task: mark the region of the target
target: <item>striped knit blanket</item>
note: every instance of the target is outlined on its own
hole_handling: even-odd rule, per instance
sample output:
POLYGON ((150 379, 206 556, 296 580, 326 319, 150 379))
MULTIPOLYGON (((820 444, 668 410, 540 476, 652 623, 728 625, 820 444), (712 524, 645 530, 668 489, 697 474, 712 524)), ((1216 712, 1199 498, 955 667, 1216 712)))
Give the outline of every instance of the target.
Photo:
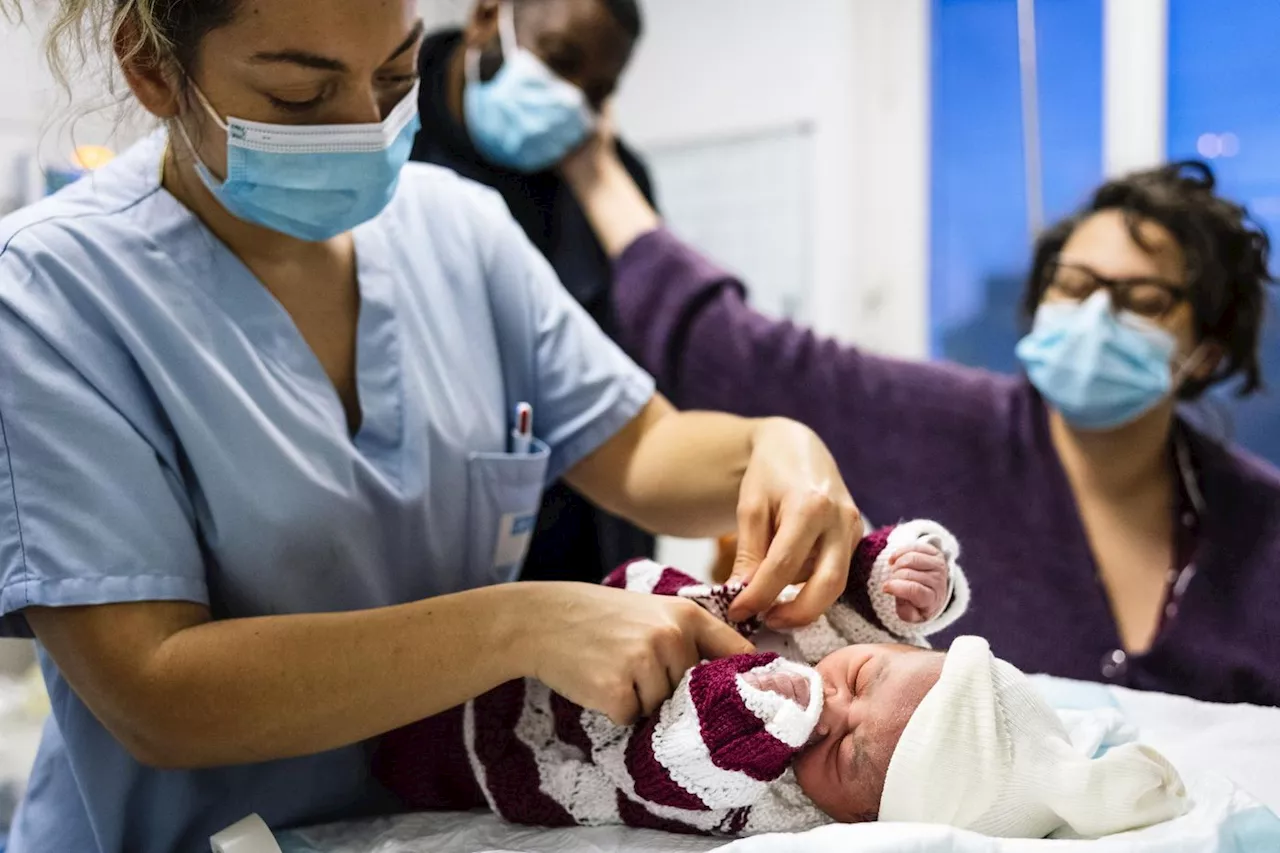
MULTIPOLYGON (((815 625, 771 640, 775 650, 703 663, 691 670, 657 714, 633 726, 618 726, 600 714, 580 708, 532 679, 508 683, 454 710, 387 735, 375 755, 375 775, 411 810, 489 809, 515 823, 553 827, 621 824, 679 832, 732 836, 781 831, 799 831, 830 822, 799 789, 790 770, 791 760, 805 745, 817 723, 823 700, 822 680, 809 665, 851 643, 894 642, 928 646, 924 638, 956 621, 968 604, 968 587, 956 561, 959 546, 946 530, 931 522, 915 521, 876 531, 858 545, 845 594, 815 625), (942 614, 925 624, 900 621, 893 598, 882 592, 890 556, 904 545, 923 539, 944 551, 950 567, 951 597, 942 614), (787 670, 811 681, 807 706, 753 686, 744 674, 787 670)), ((723 620, 740 587, 702 584, 677 570, 640 560, 621 567, 606 580, 606 586, 691 598, 723 620)), ((756 624, 734 625, 745 635, 770 645, 756 624)))

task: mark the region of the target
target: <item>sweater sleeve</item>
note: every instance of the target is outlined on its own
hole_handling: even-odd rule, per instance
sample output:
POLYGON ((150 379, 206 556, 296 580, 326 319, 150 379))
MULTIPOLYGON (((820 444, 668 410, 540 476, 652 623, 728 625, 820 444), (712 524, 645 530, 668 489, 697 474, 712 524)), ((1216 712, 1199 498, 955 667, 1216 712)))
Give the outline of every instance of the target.
POLYGON ((610 587, 643 593, 681 597, 695 602, 717 618, 734 628, 743 636, 749 639, 759 630, 761 623, 757 617, 740 623, 728 619, 728 608, 743 588, 741 584, 713 584, 700 581, 678 570, 647 559, 638 559, 624 564, 609 575, 603 583, 610 587))
POLYGON ((697 811, 741 808, 753 805, 787 770, 794 756, 803 748, 817 724, 823 701, 823 683, 815 670, 766 652, 701 663, 689 671, 659 712, 635 727, 628 743, 625 765, 627 778, 614 781, 642 802, 697 811), (787 675, 808 684, 804 705, 752 684, 750 676, 787 675))
MULTIPOLYGON (((855 549, 845 593, 827 613, 827 617, 841 634, 861 634, 865 627, 876 633, 886 635, 890 641, 918 645, 928 645, 924 638, 941 631, 962 616, 969 603, 969 586, 958 560, 960 552, 959 542, 944 526, 928 520, 913 520, 881 528, 866 536, 855 549), (948 592, 945 605, 936 616, 921 623, 906 622, 898 617, 896 599, 882 590, 890 575, 890 559, 901 550, 917 543, 929 544, 941 551, 948 568, 948 592)), ((850 642, 866 642, 861 638, 850 638, 850 642)))
POLYGON ((882 358, 820 336, 804 327, 760 314, 747 304, 745 284, 662 227, 637 238, 614 262, 614 299, 618 325, 617 340, 668 392, 678 407, 726 411, 747 416, 780 415, 809 424, 831 444, 843 428, 851 439, 903 428, 902 417, 907 402, 919 410, 921 390, 952 408, 963 389, 948 393, 956 381, 949 368, 882 358))
POLYGON ((650 371, 679 407, 722 410, 748 415, 771 413, 786 414, 812 424, 814 416, 826 416, 820 393, 781 393, 799 375, 808 383, 829 384, 858 354, 852 349, 843 350, 799 327, 762 316, 747 306, 742 283, 662 228, 636 239, 615 262, 614 301, 618 319, 618 340, 640 364, 650 371))
POLYGON ((960 482, 970 466, 989 466, 993 454, 1008 455, 1009 425, 1019 422, 1022 385, 1015 379, 943 363, 912 362, 882 357, 815 335, 811 330, 759 314, 746 303, 743 283, 661 227, 636 239, 615 261, 614 294, 618 342, 652 375, 678 408, 723 411, 748 417, 784 416, 808 425, 826 442, 864 511, 873 518, 894 519, 908 512, 934 511, 939 471, 959 472, 960 482))

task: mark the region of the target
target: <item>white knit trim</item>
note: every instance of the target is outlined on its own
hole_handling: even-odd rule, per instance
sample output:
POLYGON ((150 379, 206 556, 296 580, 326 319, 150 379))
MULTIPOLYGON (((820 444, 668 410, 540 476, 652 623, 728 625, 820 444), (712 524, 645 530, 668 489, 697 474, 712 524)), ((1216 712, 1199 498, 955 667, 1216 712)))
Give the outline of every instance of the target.
POLYGON ((793 701, 774 692, 757 688, 746 681, 744 673, 737 676, 737 687, 745 705, 757 718, 765 722, 765 731, 779 741, 793 748, 799 748, 805 745, 817 724, 823 707, 824 685, 821 676, 813 668, 780 658, 764 666, 753 669, 749 673, 762 675, 783 672, 804 678, 809 684, 810 693, 808 704, 803 708, 793 701))
POLYGON ((865 618, 862 614, 845 604, 838 602, 829 608, 826 615, 833 629, 844 641, 841 646, 872 643, 899 643, 904 641, 921 646, 921 640, 913 637, 901 638, 879 628, 865 618))
POLYGON ((656 586, 667 567, 650 560, 641 560, 628 565, 625 570, 626 578, 625 590, 650 594, 656 586))
POLYGON ((938 633, 950 627, 966 613, 971 599, 971 589, 966 575, 958 563, 952 560, 949 564, 950 596, 948 603, 937 617, 921 625, 926 635, 938 633))
POLYGON ((835 822, 814 805, 801 789, 792 771, 788 770, 781 778, 771 784, 767 792, 750 809, 747 822, 743 830, 743 835, 754 835, 770 833, 788 833, 801 832, 835 822))
POLYGON ((683 823, 697 830, 708 833, 720 831, 730 813, 726 810, 692 811, 653 803, 639 796, 625 763, 626 749, 633 732, 632 727, 618 726, 598 712, 584 711, 581 719, 583 727, 592 744, 593 761, 605 774, 615 787, 654 816, 683 823))
POLYGON ((823 614, 814 623, 789 632, 805 663, 813 665, 828 655, 850 644, 834 627, 828 617, 830 609, 827 614, 823 614))
MULTIPOLYGON (((757 799, 767 785, 739 771, 725 770, 715 765, 702 735, 701 722, 691 696, 690 677, 687 673, 673 696, 663 705, 653 733, 652 746, 654 755, 674 783, 695 796, 710 809, 734 808, 749 805, 757 799)), ((774 695, 778 700, 785 701, 782 697, 774 695)))
POLYGON ((566 810, 578 824, 589 826, 614 825, 621 823, 613 784, 603 771, 588 762, 580 749, 560 740, 556 734, 551 691, 547 686, 534 680, 525 680, 525 700, 514 734, 532 753, 538 772, 540 790, 566 810))
POLYGON ((474 777, 486 800, 493 814, 503 815, 489 791, 486 771, 476 752, 475 746, 476 732, 475 705, 474 700, 466 703, 464 710, 464 741, 468 758, 474 777))
POLYGON ((873 609, 884 627, 896 637, 911 640, 935 633, 959 618, 963 611, 954 612, 955 592, 962 583, 965 593, 964 607, 967 607, 968 585, 962 577, 957 581, 956 577, 960 572, 958 564, 959 544, 953 535, 941 525, 929 520, 914 520, 899 524, 890 533, 885 547, 875 560, 868 582, 868 590, 873 609), (925 542, 939 549, 947 562, 950 592, 948 603, 937 617, 922 623, 910 623, 898 618, 896 598, 882 590, 891 576, 890 557, 917 542, 925 542))
POLYGON ((692 599, 711 598, 721 586, 704 583, 696 583, 681 588, 677 593, 677 597, 692 599))

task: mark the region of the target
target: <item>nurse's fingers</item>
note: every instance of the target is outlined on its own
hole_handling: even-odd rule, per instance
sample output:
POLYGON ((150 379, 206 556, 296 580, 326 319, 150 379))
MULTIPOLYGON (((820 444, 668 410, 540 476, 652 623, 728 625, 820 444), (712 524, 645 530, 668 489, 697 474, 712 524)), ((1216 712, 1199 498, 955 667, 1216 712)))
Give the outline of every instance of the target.
POLYGON ((648 656, 633 673, 636 695, 638 700, 640 716, 645 717, 652 715, 671 694, 674 689, 667 669, 656 656, 648 656))
MULTIPOLYGON (((696 620, 693 627, 659 634, 655 641, 655 649, 658 661, 666 673, 669 684, 668 695, 674 691, 687 671, 698 664, 701 659, 697 642, 697 625, 696 620)), ((696 610, 692 618, 697 620, 710 615, 698 605, 694 605, 691 611, 696 610)))
POLYGON ((641 704, 634 680, 628 685, 624 679, 618 682, 618 687, 616 691, 603 706, 599 708, 611 721, 620 726, 631 725, 640 716, 641 704))
POLYGON ((743 499, 737 509, 738 532, 736 552, 730 580, 744 584, 750 584, 755 576, 770 547, 770 541, 773 531, 773 512, 768 502, 764 500, 753 500, 743 499))
POLYGON ((695 641, 698 652, 702 658, 713 660, 743 654, 752 654, 756 647, 730 626, 703 611, 705 617, 695 625, 695 641))
POLYGON ((777 606, 768 614, 768 625, 775 628, 799 627, 812 624, 842 595, 846 587, 852 551, 844 536, 826 536, 822 541, 813 572, 798 595, 793 601, 777 606))
POLYGON ((814 517, 794 514, 784 518, 777 534, 769 544, 766 555, 747 587, 731 604, 729 615, 735 621, 742 621, 765 611, 772 605, 784 588, 800 580, 801 572, 821 533, 821 520, 814 517))

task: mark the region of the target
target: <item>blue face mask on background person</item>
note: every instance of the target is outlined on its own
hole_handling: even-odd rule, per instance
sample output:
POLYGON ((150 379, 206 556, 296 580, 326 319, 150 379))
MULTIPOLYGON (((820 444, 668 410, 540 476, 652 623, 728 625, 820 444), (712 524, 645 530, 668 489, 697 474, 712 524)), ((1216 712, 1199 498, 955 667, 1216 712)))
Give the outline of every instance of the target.
POLYGON ((517 45, 512 4, 507 0, 499 9, 499 31, 504 64, 490 81, 480 80, 480 51, 470 48, 466 57, 466 85, 464 91, 464 117, 471 139, 482 156, 493 164, 525 173, 535 173, 552 167, 585 141, 595 127, 596 118, 582 90, 558 76, 534 55, 517 45))
POLYGON ((227 176, 220 182, 201 161, 183 125, 178 121, 178 129, 192 152, 201 181, 225 208, 237 218, 310 242, 325 241, 376 217, 391 200, 420 124, 418 113, 418 88, 417 84, 381 123, 334 125, 275 125, 230 118, 224 122, 197 87, 196 94, 207 111, 227 133, 227 176))
POLYGON ((1173 334, 1134 314, 1112 312, 1109 293, 1101 289, 1083 302, 1046 302, 1037 309, 1033 330, 1018 344, 1016 352, 1028 376, 1045 400, 1074 427, 1089 430, 1107 430, 1134 422, 1176 391, 1172 363, 1177 347, 1173 334))

